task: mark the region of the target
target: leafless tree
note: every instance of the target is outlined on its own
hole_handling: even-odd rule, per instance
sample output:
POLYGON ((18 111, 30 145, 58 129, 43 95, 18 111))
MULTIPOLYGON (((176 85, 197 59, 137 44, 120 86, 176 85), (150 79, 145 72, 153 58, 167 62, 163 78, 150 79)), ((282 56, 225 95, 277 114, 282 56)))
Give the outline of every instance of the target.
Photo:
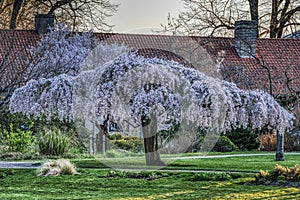
POLYGON ((185 11, 183 11, 176 17, 172 17, 169 13, 167 25, 163 25, 164 31, 168 31, 174 34, 205 35, 222 36, 226 35, 229 36, 232 34, 232 30, 234 26, 234 22, 238 20, 246 20, 250 19, 258 22, 259 30, 259 37, 281 38, 288 33, 295 32, 300 26, 300 2, 296 0, 218 0, 182 0, 184 3, 185 11))
POLYGON ((90 29, 92 25, 94 29, 101 31, 110 31, 112 27, 104 20, 108 17, 112 16, 117 10, 118 5, 110 3, 110 0, 0 0, 0 28, 19 29, 28 29, 33 28, 34 23, 34 16, 37 14, 53 14, 57 20, 66 24, 73 29, 90 29))

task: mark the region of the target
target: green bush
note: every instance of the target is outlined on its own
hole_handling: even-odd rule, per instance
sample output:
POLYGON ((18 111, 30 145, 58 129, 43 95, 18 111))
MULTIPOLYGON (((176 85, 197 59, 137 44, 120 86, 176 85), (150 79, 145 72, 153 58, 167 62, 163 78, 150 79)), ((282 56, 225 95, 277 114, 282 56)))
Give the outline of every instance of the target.
POLYGON ((4 152, 6 153, 2 153, 0 156, 0 159, 3 160, 20 160, 24 158, 24 155, 20 152, 4 152))
POLYGON ((298 127, 297 129, 296 129, 291 132, 289 132, 285 133, 284 140, 285 147, 284 145, 285 152, 286 151, 300 151, 300 133, 299 135, 300 131, 298 127))
POLYGON ((67 153, 71 146, 71 139, 67 136, 62 133, 59 129, 55 128, 51 129, 53 130, 43 130, 45 131, 41 133, 39 138, 38 141, 39 150, 40 154, 44 155, 59 156, 63 155, 66 153, 67 153))
MULTIPOLYGON (((22 130, 19 128, 14 127, 14 126, 11 122, 8 129, 4 128, 2 130, 2 137, 3 135, 2 142, 3 144, 8 146, 10 148, 7 150, 15 152, 24 152, 29 146, 33 144, 34 140, 34 138, 32 135, 32 131, 28 130, 22 130)), ((33 125, 33 123, 27 128, 30 129, 33 125)))
POLYGON ((114 133, 116 134, 113 134, 109 136, 110 138, 110 140, 118 140, 123 139, 123 138, 122 134, 118 133, 114 133))
POLYGON ((109 171, 105 177, 112 178, 128 178, 139 179, 143 179, 152 180, 157 179, 162 177, 166 177, 170 176, 169 174, 160 172, 150 171, 141 171, 139 172, 129 171, 111 170, 113 171, 109 171))
POLYGON ((246 150, 250 151, 259 148, 260 144, 257 138, 258 138, 258 135, 250 129, 239 128, 230 132, 226 133, 226 135, 234 144, 238 146, 239 150, 245 151, 246 150))
POLYGON ((105 152, 105 156, 109 158, 118 158, 122 157, 122 153, 120 151, 113 149, 111 150, 109 150, 105 152))
POLYGON ((224 173, 208 172, 204 172, 202 173, 198 173, 194 175, 191 179, 191 181, 225 181, 232 180, 232 176, 230 174, 224 173))
POLYGON ((220 136, 219 139, 215 145, 213 149, 213 151, 222 152, 229 152, 238 150, 238 148, 230 139, 225 136, 220 136))
MULTIPOLYGON (((14 132, 16 129, 20 129, 26 131, 30 131, 34 132, 34 126, 36 125, 34 121, 24 115, 17 113, 12 114, 10 113, 0 113, 0 120, 1 118, 0 125, 0 133, 2 133, 4 129, 5 130, 10 130, 11 123, 13 126, 14 132)), ((0 142, 1 140, 1 135, 0 137, 0 142)))
POLYGON ((13 173, 11 169, 0 169, 0 179, 4 179, 8 177, 9 175, 13 175, 13 173))
POLYGON ((143 150, 143 141, 137 137, 127 136, 129 137, 123 137, 120 139, 111 140, 111 143, 113 147, 124 150, 129 151, 135 152, 135 153, 139 152, 143 150))

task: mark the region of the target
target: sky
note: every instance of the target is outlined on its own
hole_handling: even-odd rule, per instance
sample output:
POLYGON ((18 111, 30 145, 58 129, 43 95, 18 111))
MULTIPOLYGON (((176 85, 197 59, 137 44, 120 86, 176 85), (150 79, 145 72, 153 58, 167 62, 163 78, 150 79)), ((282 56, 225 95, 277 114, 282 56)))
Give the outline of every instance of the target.
POLYGON ((113 32, 120 33, 129 33, 154 34, 153 30, 162 30, 161 24, 167 24, 167 19, 168 13, 171 13, 171 16, 178 16, 179 12, 183 10, 183 4, 181 0, 111 0, 111 3, 115 3, 120 4, 119 9, 113 16, 107 19, 110 24, 114 25, 113 32))

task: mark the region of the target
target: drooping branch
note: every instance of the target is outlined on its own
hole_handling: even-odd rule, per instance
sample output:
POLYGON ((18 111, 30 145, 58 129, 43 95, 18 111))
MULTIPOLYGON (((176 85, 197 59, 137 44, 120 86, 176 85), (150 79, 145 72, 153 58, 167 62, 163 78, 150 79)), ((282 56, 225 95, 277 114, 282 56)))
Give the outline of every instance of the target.
MULTIPOLYGON (((169 130, 175 126, 209 130, 218 133, 241 127, 249 127, 255 130, 265 128, 282 134, 293 125, 294 116, 279 105, 270 94, 260 91, 246 91, 239 89, 235 84, 209 77, 198 71, 173 62, 157 59, 150 59, 139 56, 132 52, 128 53, 121 46, 99 44, 99 48, 91 54, 91 58, 86 60, 85 65, 80 65, 74 73, 67 74, 52 74, 48 79, 37 77, 41 79, 31 81, 21 88, 17 89, 10 100, 10 111, 36 116, 45 115, 50 119, 55 116, 61 119, 73 120, 76 112, 75 118, 82 117, 93 123, 97 116, 107 120, 110 115, 119 121, 129 119, 144 125, 145 131, 150 130, 152 136, 146 142, 147 148, 155 152, 153 160, 158 160, 156 144, 158 145, 156 134, 160 131, 169 130), (152 117, 154 123, 146 130, 147 123, 142 124, 145 119, 151 124, 152 117)), ((60 46, 60 42, 64 41, 66 45, 77 49, 81 57, 86 54, 85 47, 77 44, 81 44, 80 40, 92 38, 77 37, 69 44, 66 38, 53 37, 58 34, 50 34, 54 45, 60 46)), ((186 138, 189 142, 195 139, 186 132, 180 135, 183 140, 176 140, 176 144, 182 143, 186 138)), ((43 51, 48 54, 60 53, 61 49, 51 48, 43 51)), ((72 61, 69 65, 62 65, 65 69, 61 69, 62 73, 66 72, 75 65, 72 61)), ((39 66, 51 66, 46 59, 41 59, 39 66)), ((51 63, 61 62, 62 57, 53 57, 51 63)), ((68 58, 71 52, 64 52, 68 58)))

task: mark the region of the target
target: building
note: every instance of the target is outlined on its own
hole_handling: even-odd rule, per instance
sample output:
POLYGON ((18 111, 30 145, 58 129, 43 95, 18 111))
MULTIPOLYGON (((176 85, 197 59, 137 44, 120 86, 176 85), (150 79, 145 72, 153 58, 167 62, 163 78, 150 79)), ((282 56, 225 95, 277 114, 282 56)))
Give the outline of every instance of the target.
MULTIPOLYGON (((176 61, 197 69, 210 76, 220 78, 234 82, 241 88, 246 89, 262 89, 274 95, 283 95, 298 94, 300 90, 300 39, 257 39, 257 26, 255 22, 251 21, 241 21, 236 22, 234 38, 219 37, 181 36, 149 35, 127 34, 99 33, 94 34, 103 42, 124 44, 146 57, 156 57, 176 61)), ((47 16, 40 16, 36 20, 36 30, 0 30, 0 88, 5 88, 16 87, 22 85, 18 76, 26 63, 30 59, 29 48, 38 44, 40 37, 40 33, 45 33, 45 28, 49 23, 53 23, 53 20, 47 16)))

